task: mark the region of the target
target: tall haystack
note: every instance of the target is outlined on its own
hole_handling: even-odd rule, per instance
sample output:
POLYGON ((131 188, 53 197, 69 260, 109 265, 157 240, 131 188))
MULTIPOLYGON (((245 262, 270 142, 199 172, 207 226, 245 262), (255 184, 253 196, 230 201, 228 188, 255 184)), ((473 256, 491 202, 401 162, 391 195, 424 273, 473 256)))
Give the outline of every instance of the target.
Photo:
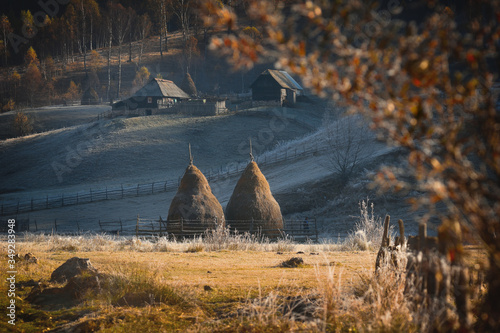
POLYGON ((256 232, 261 230, 264 235, 274 237, 279 236, 280 232, 283 228, 283 222, 280 207, 271 192, 270 187, 265 177, 260 170, 256 162, 252 160, 248 165, 240 178, 226 207, 226 221, 234 221, 232 227, 238 229, 238 231, 247 231, 256 232), (246 224, 241 222, 246 220, 246 224))
POLYGON ((197 167, 190 163, 185 172, 182 178, 177 192, 170 205, 167 221, 167 231, 176 235, 183 235, 187 229, 192 230, 202 230, 216 227, 215 223, 225 225, 222 206, 213 194, 206 178, 197 167), (181 225, 181 219, 183 224, 181 225))

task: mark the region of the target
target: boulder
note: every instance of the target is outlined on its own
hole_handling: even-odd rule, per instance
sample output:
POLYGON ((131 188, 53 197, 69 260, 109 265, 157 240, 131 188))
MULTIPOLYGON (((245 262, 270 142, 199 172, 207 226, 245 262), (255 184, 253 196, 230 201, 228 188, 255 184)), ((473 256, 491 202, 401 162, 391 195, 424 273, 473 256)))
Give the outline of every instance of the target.
POLYGON ((72 257, 74 258, 69 259, 63 264, 56 269, 51 275, 50 282, 56 282, 61 283, 70 279, 75 276, 80 275, 85 272, 96 274, 97 270, 91 264, 89 259, 80 258, 76 257, 72 257))

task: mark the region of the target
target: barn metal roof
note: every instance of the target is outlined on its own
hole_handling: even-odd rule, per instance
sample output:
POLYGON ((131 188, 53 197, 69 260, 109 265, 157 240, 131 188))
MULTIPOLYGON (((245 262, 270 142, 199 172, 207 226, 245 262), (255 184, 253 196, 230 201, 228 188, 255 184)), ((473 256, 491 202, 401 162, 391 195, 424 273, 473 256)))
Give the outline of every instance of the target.
POLYGON ((285 88, 295 90, 303 90, 303 88, 285 71, 284 71, 268 69, 263 72, 260 75, 251 85, 250 87, 252 87, 262 76, 269 75, 283 88, 285 88))
POLYGON ((171 81, 169 80, 155 78, 150 81, 143 87, 134 94, 134 96, 147 97, 160 97, 179 98, 183 98, 187 99, 191 97, 171 81))

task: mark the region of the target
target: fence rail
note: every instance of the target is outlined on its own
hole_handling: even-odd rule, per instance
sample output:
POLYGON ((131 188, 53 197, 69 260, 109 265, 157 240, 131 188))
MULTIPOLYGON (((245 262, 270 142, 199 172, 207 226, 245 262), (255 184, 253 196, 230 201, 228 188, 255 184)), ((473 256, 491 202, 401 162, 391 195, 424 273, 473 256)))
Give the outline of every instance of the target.
MULTIPOLYGON (((141 196, 155 194, 177 190, 181 178, 174 180, 169 180, 143 184, 112 187, 107 187, 103 189, 92 189, 71 194, 54 195, 36 198, 32 198, 28 200, 17 200, 17 202, 2 202, 0 209, 0 216, 5 216, 63 207, 67 206, 85 204, 102 201, 122 199, 128 197, 141 196)), ((319 146, 316 144, 305 144, 299 147, 289 148, 281 152, 272 154, 265 153, 255 159, 261 168, 275 165, 286 161, 310 157, 327 151, 332 148, 325 146, 319 146)), ((216 181, 223 178, 239 175, 246 165, 242 166, 240 162, 213 170, 204 171, 205 176, 209 182, 216 181)))
MULTIPOLYGON (((248 220, 229 220, 225 222, 232 232, 249 232, 252 234, 259 234, 269 238, 288 237, 297 241, 310 241, 318 242, 319 237, 316 220, 315 218, 310 220, 283 220, 283 229, 269 228, 261 228, 268 221, 248 220)), ((214 229, 217 225, 217 221, 183 220, 166 221, 161 219, 157 220, 151 219, 143 219, 138 217, 137 220, 135 234, 138 237, 160 237, 173 235, 178 238, 190 238, 200 236, 204 236, 207 230, 214 229)))

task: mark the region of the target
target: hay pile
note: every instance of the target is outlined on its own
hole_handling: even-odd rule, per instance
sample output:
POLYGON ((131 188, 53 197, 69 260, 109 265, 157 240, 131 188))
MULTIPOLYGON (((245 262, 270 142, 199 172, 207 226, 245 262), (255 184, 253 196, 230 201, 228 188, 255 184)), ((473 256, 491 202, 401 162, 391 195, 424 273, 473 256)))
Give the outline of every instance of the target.
POLYGON ((224 225, 224 215, 222 207, 212 192, 207 180, 200 170, 195 166, 190 164, 187 168, 182 178, 177 192, 170 205, 167 221, 167 231, 175 234, 178 230, 174 227, 169 230, 168 226, 173 225, 182 218, 184 220, 196 221, 200 224, 196 226, 207 229, 216 227, 214 222, 224 225))
POLYGON ((226 208, 226 219, 233 221, 231 227, 235 228, 239 231, 254 231, 255 232, 260 228, 265 236, 279 236, 279 230, 283 230, 283 222, 280 207, 271 192, 269 184, 256 163, 253 161, 247 166, 237 184, 226 208), (254 220, 253 230, 250 230, 248 223, 242 225, 240 221, 250 221, 254 220))

